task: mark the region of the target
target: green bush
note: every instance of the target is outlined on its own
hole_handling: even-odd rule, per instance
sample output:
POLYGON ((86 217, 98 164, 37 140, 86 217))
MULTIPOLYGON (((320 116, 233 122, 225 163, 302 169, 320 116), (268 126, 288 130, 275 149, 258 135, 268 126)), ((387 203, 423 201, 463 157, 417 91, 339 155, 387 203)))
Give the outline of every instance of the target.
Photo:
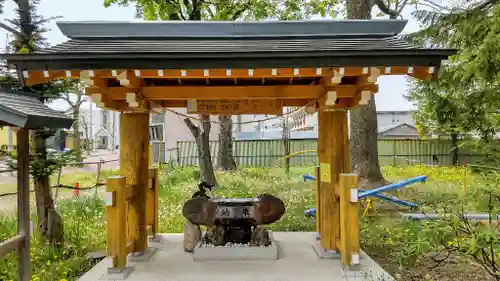
MULTIPOLYGON (((86 260, 86 253, 104 249, 105 247, 105 227, 103 202, 100 198, 85 196, 78 199, 68 200, 61 201, 57 208, 63 218, 65 230, 65 245, 63 249, 58 249, 43 245, 37 237, 36 233, 32 236, 30 253, 32 269, 32 280, 54 281, 65 280, 76 280, 84 272, 88 270, 94 265, 96 261, 86 260)), ((17 280, 17 253, 12 253, 4 258, 0 259, 0 280, 17 280)), ((17 227, 16 219, 13 217, 0 216, 0 240, 7 239, 15 235, 17 227)), ((31 220, 35 220, 34 214, 31 220)))

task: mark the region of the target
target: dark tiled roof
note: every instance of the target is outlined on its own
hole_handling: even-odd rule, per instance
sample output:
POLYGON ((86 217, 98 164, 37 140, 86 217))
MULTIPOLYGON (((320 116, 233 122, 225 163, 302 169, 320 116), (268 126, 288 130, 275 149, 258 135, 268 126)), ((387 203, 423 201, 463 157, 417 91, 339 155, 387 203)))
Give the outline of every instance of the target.
POLYGON ((275 39, 261 40, 257 39, 251 40, 173 40, 159 39, 155 40, 147 39, 134 40, 118 39, 71 40, 39 52, 44 54, 65 53, 160 53, 246 53, 269 52, 290 52, 341 51, 368 50, 372 51, 383 50, 419 49, 418 47, 410 44, 396 37, 391 37, 387 38, 362 38, 356 39, 334 38, 275 39))
POLYGON ((4 124, 18 127, 31 129, 42 128, 70 128, 73 122, 71 118, 63 113, 52 109, 38 100, 37 98, 28 93, 8 93, 0 92, 0 121, 4 124))
POLYGON ((308 21, 286 22, 262 22, 240 23, 229 22, 215 23, 208 22, 182 23, 157 22, 149 23, 123 23, 109 22, 91 23, 85 22, 60 24, 64 33, 71 39, 67 42, 32 54, 4 54, 3 57, 20 68, 28 70, 37 69, 59 70, 82 69, 124 69, 128 68, 145 69, 258 68, 333 67, 348 66, 439 66, 442 60, 455 53, 453 50, 427 49, 412 45, 395 35, 399 33, 405 25, 406 21, 334 21, 312 22, 308 21), (318 34, 305 28, 315 24, 322 27, 318 34), (264 32, 266 26, 270 26, 271 30, 264 32), (220 24, 221 30, 214 29, 220 24), (259 36, 259 29, 264 34, 259 36))

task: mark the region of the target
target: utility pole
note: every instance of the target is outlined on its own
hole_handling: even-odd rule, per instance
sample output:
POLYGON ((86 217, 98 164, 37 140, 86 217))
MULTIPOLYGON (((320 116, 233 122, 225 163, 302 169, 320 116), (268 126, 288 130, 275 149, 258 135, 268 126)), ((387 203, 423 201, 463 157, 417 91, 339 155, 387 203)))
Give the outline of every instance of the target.
POLYGON ((93 136, 93 125, 92 121, 93 117, 93 108, 92 104, 93 104, 92 100, 88 100, 89 102, 89 126, 90 146, 90 150, 93 151, 93 141, 94 143, 93 136))

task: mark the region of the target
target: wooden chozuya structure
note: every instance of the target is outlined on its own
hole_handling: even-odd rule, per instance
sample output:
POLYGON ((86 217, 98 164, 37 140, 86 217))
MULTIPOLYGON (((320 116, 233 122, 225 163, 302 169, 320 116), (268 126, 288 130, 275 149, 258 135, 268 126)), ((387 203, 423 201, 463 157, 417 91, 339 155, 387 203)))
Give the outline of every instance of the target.
POLYGON ((29 164, 30 159, 29 150, 29 130, 48 128, 52 129, 59 128, 64 128, 69 129, 74 121, 71 118, 60 112, 51 109, 39 101, 39 97, 35 93, 25 92, 13 92, 4 93, 0 93, 0 126, 8 126, 17 129, 17 180, 18 194, 17 199, 18 231, 17 235, 0 243, 0 257, 10 253, 10 252, 17 251, 19 266, 19 281, 29 281, 31 277, 29 263, 30 265, 30 207, 29 164))
POLYGON ((126 267, 126 253, 147 251, 148 211, 153 222, 158 214, 148 210, 147 196, 148 180, 148 130, 149 113, 165 108, 186 107, 190 113, 221 114, 281 114, 284 106, 306 106, 309 113, 318 111, 319 125, 319 139, 318 146, 320 165, 317 198, 317 225, 322 248, 340 251, 343 265, 359 263, 359 234, 357 200, 357 176, 349 173, 347 109, 367 103, 378 90, 377 79, 380 75, 407 75, 420 79, 431 79, 438 72, 441 62, 455 52, 451 50, 421 48, 410 44, 397 36, 407 24, 405 20, 363 20, 353 21, 186 22, 58 22, 59 29, 70 39, 62 44, 30 54, 12 54, 4 55, 10 64, 16 64, 27 85, 34 85, 56 79, 79 78, 87 85, 86 92, 99 106, 122 112, 120 116, 120 169, 122 177, 108 180, 109 195, 108 211, 121 220, 108 221, 109 255, 113 257, 115 269, 122 270, 126 267), (126 217, 125 212, 136 214, 126 217))

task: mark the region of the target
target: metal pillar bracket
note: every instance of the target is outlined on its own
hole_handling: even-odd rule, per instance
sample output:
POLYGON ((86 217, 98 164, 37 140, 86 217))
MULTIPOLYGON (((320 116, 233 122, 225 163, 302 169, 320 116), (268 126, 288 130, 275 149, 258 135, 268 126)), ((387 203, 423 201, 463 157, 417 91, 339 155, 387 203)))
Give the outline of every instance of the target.
POLYGON ((114 206, 115 201, 114 198, 114 194, 116 193, 112 192, 107 192, 104 194, 104 198, 105 206, 109 206, 110 207, 114 206))
POLYGON ((351 261, 352 265, 359 265, 360 263, 360 258, 359 253, 352 253, 351 261))
POLYGON ((350 191, 350 201, 351 203, 355 203, 358 202, 358 189, 356 188, 351 188, 350 191))

